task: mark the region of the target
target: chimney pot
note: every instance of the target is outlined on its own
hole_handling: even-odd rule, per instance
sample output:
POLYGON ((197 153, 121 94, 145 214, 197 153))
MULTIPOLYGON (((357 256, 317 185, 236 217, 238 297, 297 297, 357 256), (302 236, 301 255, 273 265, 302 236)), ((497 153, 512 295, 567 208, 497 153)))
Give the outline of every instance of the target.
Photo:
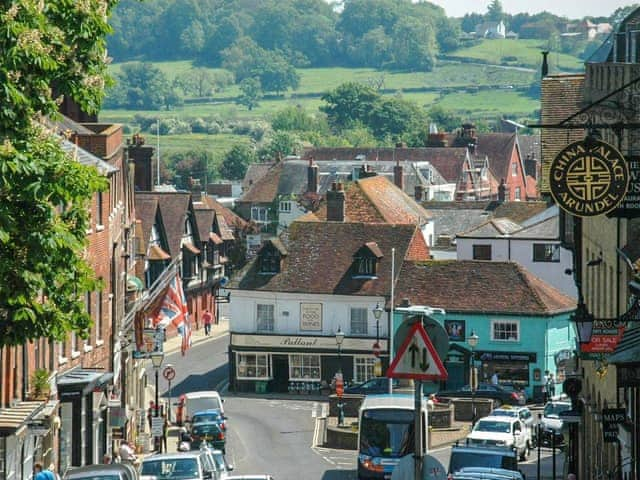
POLYGON ((414 191, 414 196, 416 201, 422 201, 424 196, 424 187, 421 185, 416 185, 414 191))

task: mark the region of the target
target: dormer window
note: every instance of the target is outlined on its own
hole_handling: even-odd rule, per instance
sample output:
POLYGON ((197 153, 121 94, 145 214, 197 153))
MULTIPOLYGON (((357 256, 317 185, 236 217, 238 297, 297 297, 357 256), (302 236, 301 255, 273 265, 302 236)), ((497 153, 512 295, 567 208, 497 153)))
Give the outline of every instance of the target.
POLYGON ((376 278, 377 270, 378 263, 383 256, 382 252, 376 242, 367 242, 358 250, 354 256, 353 271, 353 276, 356 278, 376 278))
POLYGON ((273 275, 279 273, 281 269, 281 263, 282 259, 287 253, 282 243, 277 239, 271 239, 266 242, 259 253, 259 268, 260 274, 269 275, 273 275))

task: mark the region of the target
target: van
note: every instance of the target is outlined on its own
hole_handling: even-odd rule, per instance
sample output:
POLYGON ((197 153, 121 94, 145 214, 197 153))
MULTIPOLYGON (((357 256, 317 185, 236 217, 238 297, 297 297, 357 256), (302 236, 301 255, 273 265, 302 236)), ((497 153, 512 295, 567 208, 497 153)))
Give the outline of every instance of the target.
POLYGON ((191 392, 180 396, 177 404, 176 417, 177 424, 181 426, 186 423, 190 423, 190 420, 194 413, 206 410, 215 409, 219 411, 224 419, 224 409, 223 405, 224 401, 217 391, 201 391, 199 392, 191 392))

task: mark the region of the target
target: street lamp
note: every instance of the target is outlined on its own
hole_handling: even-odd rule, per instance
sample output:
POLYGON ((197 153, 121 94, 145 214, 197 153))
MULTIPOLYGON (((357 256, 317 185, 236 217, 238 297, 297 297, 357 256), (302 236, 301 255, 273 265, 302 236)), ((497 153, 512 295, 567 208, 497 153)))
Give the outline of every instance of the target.
POLYGON ((376 358, 376 361, 374 369, 374 375, 377 377, 382 375, 382 371, 381 360, 379 357, 381 348, 379 341, 380 340, 379 333, 379 322, 384 311, 384 309, 377 303, 375 308, 373 310, 374 317, 376 320, 376 341, 373 348, 373 352, 376 358))
POLYGON ((472 402, 471 406, 472 410, 472 426, 475 425, 476 416, 475 401, 475 394, 477 378, 475 374, 475 365, 474 350, 478 343, 479 339, 478 335, 473 331, 472 332, 468 339, 468 343, 471 349, 471 355, 470 357, 471 361, 470 374, 470 378, 471 398, 472 402))
POLYGON ((338 330, 335 335, 336 339, 336 343, 338 348, 338 354, 339 370, 340 374, 342 372, 341 363, 341 347, 344 340, 345 335, 342 331, 340 327, 339 326, 338 330))
MULTIPOLYGON (((150 355, 151 361, 155 371, 155 418, 159 417, 159 371, 161 366, 164 359, 164 352, 152 352, 150 355)), ((160 437, 156 437, 157 450, 161 453, 162 440, 158 441, 160 437)))
POLYGON ((594 322, 594 315, 588 312, 587 308, 581 297, 575 312, 571 315, 570 320, 576 323, 576 331, 578 338, 579 345, 590 343, 592 335, 594 322))
POLYGON ((339 327, 336 333, 335 337, 338 350, 338 372, 336 376, 336 393, 338 397, 337 408, 338 406, 338 426, 342 426, 344 423, 344 407, 342 399, 343 394, 344 390, 344 383, 341 365, 341 347, 345 336, 340 327, 339 327))

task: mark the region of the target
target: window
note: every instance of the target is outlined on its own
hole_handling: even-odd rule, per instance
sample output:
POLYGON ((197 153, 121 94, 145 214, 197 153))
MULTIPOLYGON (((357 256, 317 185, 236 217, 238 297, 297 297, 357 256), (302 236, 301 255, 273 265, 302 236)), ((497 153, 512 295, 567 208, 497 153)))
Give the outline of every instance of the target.
POLYGON ((375 276, 376 272, 376 259, 372 257, 368 256, 360 256, 355 258, 355 274, 358 276, 375 276))
POLYGON ((257 331, 274 331, 274 305, 268 304, 257 304, 257 331))
POLYGON ((79 353, 78 346, 78 336, 76 332, 71 332, 71 350, 72 356, 73 358, 74 354, 79 353))
POLYGON ((268 220, 268 210, 267 208, 259 207, 252 207, 251 210, 251 220, 260 223, 266 223, 268 220))
POLYGON ((267 354, 251 354, 237 353, 236 362, 237 360, 237 377, 240 379, 267 379, 271 378, 271 373, 270 356, 267 354))
POLYGON ((512 176, 517 176, 518 172, 518 169, 517 162, 513 162, 515 163, 512 163, 512 176))
POLYGON ((514 199, 517 200, 521 200, 521 188, 519 187, 515 187, 514 194, 514 199))
POLYGON ((291 211, 291 201, 281 201, 280 204, 280 212, 285 213, 290 213, 291 211))
POLYGON ((99 290, 97 293, 96 312, 96 329, 95 338, 96 342, 100 341, 102 340, 103 320, 102 316, 103 314, 103 304, 102 306, 103 298, 103 291, 99 290))
POLYGON ((280 257, 279 253, 271 249, 266 249, 261 253, 260 264, 260 273, 265 274, 277 274, 280 270, 280 257))
POLYGON ((353 335, 367 335, 367 308, 351 308, 350 325, 350 333, 353 335))
POLYGON ((473 260, 492 260, 492 249, 491 245, 473 245, 473 260))
POLYGON ((533 262, 560 262, 560 246, 557 244, 533 244, 533 262))
POLYGON ((519 341, 519 322, 515 321, 492 321, 492 329, 491 327, 492 335, 492 340, 497 341, 508 341, 515 342, 519 341))
POLYGON ((314 380, 321 381, 320 370, 320 356, 316 355, 289 355, 289 380, 314 380))
POLYGON ((101 191, 97 192, 97 225, 102 225, 103 223, 103 194, 101 191))
POLYGON ((376 358, 368 356, 366 357, 354 357, 354 382, 363 382, 368 380, 374 377, 374 366, 376 362, 376 358))

